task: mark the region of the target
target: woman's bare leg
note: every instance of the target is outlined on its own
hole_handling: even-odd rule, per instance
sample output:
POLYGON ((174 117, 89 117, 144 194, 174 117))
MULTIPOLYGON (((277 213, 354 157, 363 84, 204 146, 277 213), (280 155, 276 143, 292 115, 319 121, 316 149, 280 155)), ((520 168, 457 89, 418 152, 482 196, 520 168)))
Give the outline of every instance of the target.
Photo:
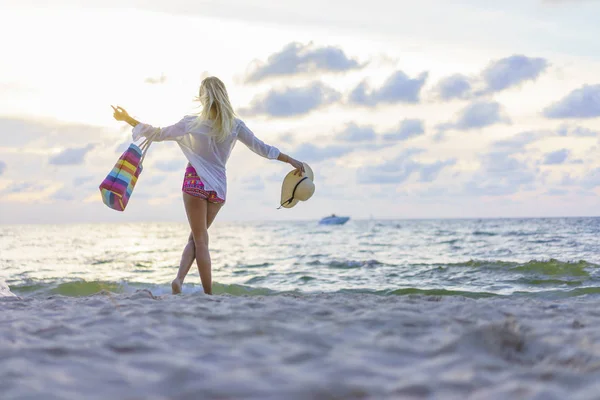
POLYGON ((206 294, 212 294, 212 280, 211 261, 208 246, 208 216, 209 204, 206 200, 183 193, 183 198, 186 212, 194 240, 196 260, 203 288, 206 294))
MULTIPOLYGON (((188 242, 183 251, 179 269, 176 277, 172 282, 172 290, 173 294, 181 293, 181 290, 184 280, 188 273, 196 257, 195 246, 192 232, 190 232, 188 242)), ((211 203, 209 201, 207 212, 207 230, 211 226, 223 204, 211 203)))
POLYGON ((184 280, 192 265, 195 259, 195 246, 193 238, 193 234, 190 232, 188 242, 185 247, 183 251, 178 272, 176 278, 172 282, 172 293, 177 294, 181 293, 181 288, 183 284, 184 280))

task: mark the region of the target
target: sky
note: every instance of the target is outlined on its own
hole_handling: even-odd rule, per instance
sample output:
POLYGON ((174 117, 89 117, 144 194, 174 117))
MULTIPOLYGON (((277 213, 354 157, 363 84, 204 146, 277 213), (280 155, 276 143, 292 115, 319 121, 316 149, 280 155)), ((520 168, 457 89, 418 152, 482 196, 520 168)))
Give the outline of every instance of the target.
POLYGON ((600 15, 600 1, 488 0, 355 1, 187 0, 100 0, 76 1, 0 0, 0 36, 2 40, 0 64, 0 223, 86 223, 91 222, 186 221, 180 188, 187 159, 174 141, 153 144, 127 209, 121 214, 103 205, 98 187, 132 139, 130 127, 113 119, 110 104, 124 106, 134 118, 158 126, 167 126, 200 109, 194 101, 201 79, 212 74, 224 80, 238 115, 261 140, 310 165, 315 173, 315 195, 292 209, 278 209, 282 179, 290 170, 289 165, 261 158, 238 142, 228 163, 228 198, 219 220, 313 220, 333 213, 359 218, 467 218, 599 216, 600 182, 600 27, 595 16, 600 15))

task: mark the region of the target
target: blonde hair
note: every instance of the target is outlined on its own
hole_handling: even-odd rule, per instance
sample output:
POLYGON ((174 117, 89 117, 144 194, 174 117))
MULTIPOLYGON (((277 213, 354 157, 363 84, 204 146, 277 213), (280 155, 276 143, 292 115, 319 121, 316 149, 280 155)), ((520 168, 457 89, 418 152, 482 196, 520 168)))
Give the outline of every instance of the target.
POLYGON ((204 79, 201 83, 199 90, 199 95, 197 99, 202 105, 202 110, 198 116, 196 123, 201 123, 208 120, 213 121, 213 134, 217 142, 222 142, 232 133, 235 123, 235 113, 231 105, 227 91, 223 82, 217 77, 212 76, 204 79))

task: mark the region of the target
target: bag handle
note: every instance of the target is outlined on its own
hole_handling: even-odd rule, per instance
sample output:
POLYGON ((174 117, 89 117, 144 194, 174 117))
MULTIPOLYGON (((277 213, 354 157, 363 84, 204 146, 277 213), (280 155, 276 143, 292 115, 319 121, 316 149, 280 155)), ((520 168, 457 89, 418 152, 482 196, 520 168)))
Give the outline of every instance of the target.
POLYGON ((140 161, 141 166, 145 158, 147 152, 154 140, 160 133, 160 128, 156 128, 154 132, 149 136, 147 136, 143 142, 139 146, 142 151, 142 155, 140 161))

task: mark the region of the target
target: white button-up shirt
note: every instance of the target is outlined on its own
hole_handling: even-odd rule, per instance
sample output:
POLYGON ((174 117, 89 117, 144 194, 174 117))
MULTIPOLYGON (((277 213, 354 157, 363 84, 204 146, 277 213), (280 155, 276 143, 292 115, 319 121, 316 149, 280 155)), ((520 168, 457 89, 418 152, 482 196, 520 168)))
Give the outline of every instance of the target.
POLYGON ((141 123, 134 127, 132 132, 133 140, 137 141, 142 137, 150 137, 160 129, 154 138, 154 141, 172 140, 177 142, 188 160, 204 183, 207 191, 213 190, 217 193, 218 197, 225 200, 227 188, 226 175, 226 164, 232 150, 238 140, 245 144, 250 150, 263 157, 270 159, 275 159, 279 156, 280 152, 277 148, 266 144, 257 138, 242 120, 236 119, 233 131, 223 142, 218 143, 212 135, 212 121, 204 121, 200 124, 195 123, 197 116, 192 115, 185 117, 177 123, 164 128, 156 128, 150 125, 141 123))

